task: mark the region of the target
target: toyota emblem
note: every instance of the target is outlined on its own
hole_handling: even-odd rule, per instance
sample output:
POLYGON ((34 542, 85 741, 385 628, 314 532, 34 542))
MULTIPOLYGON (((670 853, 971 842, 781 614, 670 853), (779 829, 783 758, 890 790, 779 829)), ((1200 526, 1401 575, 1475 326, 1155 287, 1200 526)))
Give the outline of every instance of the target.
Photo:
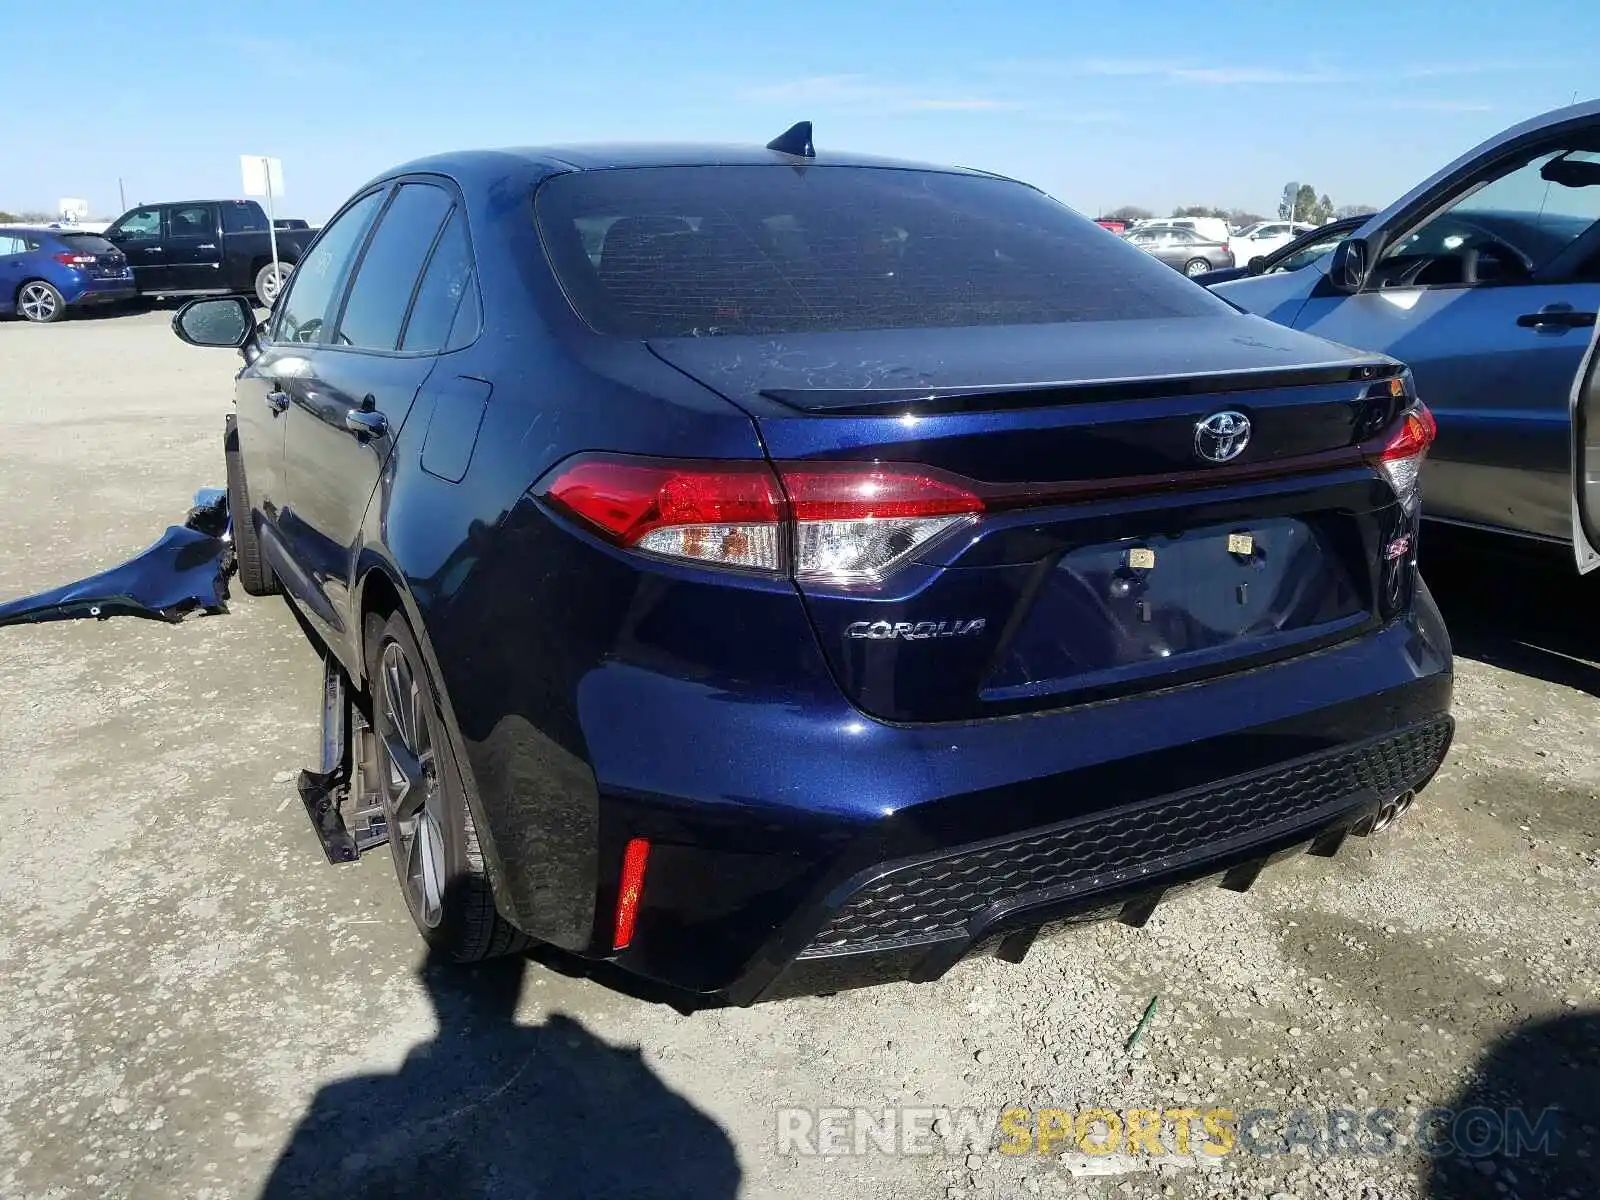
POLYGON ((1200 421, 1195 426, 1194 447, 1196 455, 1203 460, 1214 463, 1226 463, 1238 457, 1247 447, 1251 434, 1251 421, 1242 413, 1230 410, 1214 413, 1200 421))

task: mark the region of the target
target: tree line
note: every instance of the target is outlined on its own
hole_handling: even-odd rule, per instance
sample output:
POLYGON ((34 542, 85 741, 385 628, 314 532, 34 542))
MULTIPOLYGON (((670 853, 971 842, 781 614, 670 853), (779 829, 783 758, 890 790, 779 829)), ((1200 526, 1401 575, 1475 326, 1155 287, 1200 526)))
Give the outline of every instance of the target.
POLYGON ((45 223, 58 219, 54 216, 37 210, 26 210, 15 214, 5 210, 0 210, 0 224, 15 223, 45 223))
MULTIPOLYGON (((1319 194, 1311 184, 1291 183, 1285 187, 1274 215, 1276 219, 1321 224, 1330 220, 1371 214, 1379 210, 1370 205, 1356 204, 1336 206, 1327 193, 1319 194)), ((1196 217, 1221 218, 1235 229, 1273 219, 1252 210, 1201 205, 1176 206, 1170 214, 1172 218, 1196 217)), ((1155 211, 1136 205, 1123 205, 1103 215, 1108 219, 1128 221, 1154 219, 1155 211)))

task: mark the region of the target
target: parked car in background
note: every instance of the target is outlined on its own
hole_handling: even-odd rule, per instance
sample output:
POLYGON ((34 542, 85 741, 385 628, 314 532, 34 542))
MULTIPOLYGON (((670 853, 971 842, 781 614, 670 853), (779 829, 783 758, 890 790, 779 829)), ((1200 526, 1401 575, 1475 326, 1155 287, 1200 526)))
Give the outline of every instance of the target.
POLYGON ((1225 243, 1230 235, 1229 228, 1226 221, 1220 218, 1186 217, 1144 219, 1136 222, 1131 227, 1132 231, 1139 231, 1149 228, 1177 228, 1186 229, 1200 234, 1209 240, 1225 243))
POLYGON ((1095 223, 1111 232, 1121 234, 1127 231, 1127 223, 1122 220, 1107 218, 1096 218, 1095 223))
POLYGON ((1255 257, 1265 257, 1287 245, 1298 237, 1314 230, 1317 226, 1308 222, 1268 221, 1249 226, 1229 237, 1227 241, 1237 263, 1243 265, 1255 257))
POLYGON ((1252 312, 1341 343, 1391 354, 1411 366, 1420 393, 1436 413, 1440 433, 1423 475, 1427 518, 1574 548, 1584 570, 1596 562, 1577 518, 1600 510, 1600 466, 1586 466, 1599 439, 1572 409, 1572 399, 1600 309, 1600 102, 1551 111, 1486 140, 1377 214, 1306 269, 1215 284, 1217 293, 1252 312))
POLYGON ((50 323, 64 318, 71 309, 132 299, 137 293, 127 259, 118 248, 99 235, 46 228, 0 227, 0 314, 13 313, 35 323, 50 323))
POLYGON ((270 308, 278 292, 281 276, 286 279, 316 231, 280 229, 276 236, 280 268, 273 270, 271 237, 265 212, 255 200, 207 200, 145 205, 128 211, 111 223, 104 236, 119 247, 129 260, 140 295, 176 296, 212 293, 252 293, 262 306, 270 308))
POLYGON ((305 219, 295 218, 278 218, 273 221, 274 228, 281 229, 307 230, 312 227, 305 219))
POLYGON ((1243 262, 1236 260, 1234 267, 1214 270, 1195 277, 1196 281, 1208 286, 1234 279, 1301 269, 1331 251, 1338 243, 1368 220, 1365 216, 1334 221, 1304 233, 1270 254, 1256 257, 1243 262))
POLYGON ((611 147, 448 154, 394 169, 361 188, 323 230, 264 327, 240 297, 191 301, 173 323, 189 341, 242 347, 227 475, 241 582, 254 595, 282 588, 331 665, 331 695, 364 691, 351 748, 315 778, 344 783, 330 807, 308 800, 328 846, 389 845, 414 923, 438 952, 467 960, 520 950, 529 936, 703 998, 741 1002, 898 979, 933 980, 980 947, 1019 962, 1042 924, 1099 913, 1141 922, 1168 889, 1216 876, 1240 890, 1281 853, 1381 830, 1435 772, 1451 739, 1449 640, 1413 562, 1415 468, 1432 429, 1401 365, 1245 316, 1029 186, 987 174, 818 152, 805 125, 763 149, 611 147))
POLYGON ((1186 275, 1194 277, 1216 269, 1234 266, 1234 259, 1224 242, 1212 239, 1185 227, 1151 225, 1143 227, 1126 236, 1126 241, 1186 275))

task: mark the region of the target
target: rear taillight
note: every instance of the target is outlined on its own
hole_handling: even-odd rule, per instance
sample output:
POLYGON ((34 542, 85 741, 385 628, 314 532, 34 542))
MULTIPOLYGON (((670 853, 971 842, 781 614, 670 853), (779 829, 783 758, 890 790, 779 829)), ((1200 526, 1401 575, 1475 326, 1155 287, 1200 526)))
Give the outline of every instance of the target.
POLYGON ((926 467, 878 463, 791 463, 773 468, 758 462, 705 462, 590 455, 566 463, 537 492, 619 545, 676 560, 845 585, 875 583, 929 542, 985 509, 984 501, 961 481, 926 467))
POLYGON ((1388 481, 1407 513, 1415 512, 1420 496, 1419 484, 1422 462, 1428 448, 1437 436, 1437 424, 1429 409, 1419 400, 1404 412, 1399 428, 1372 460, 1388 481))
POLYGON ((894 464, 800 464, 781 465, 779 469, 795 529, 794 572, 796 579, 850 584, 875 583, 912 553, 952 527, 984 509, 983 499, 962 485, 928 469, 894 464))
POLYGON ((78 255, 67 253, 58 253, 53 256, 54 260, 66 266, 73 266, 92 265, 96 260, 95 256, 89 255, 78 255))

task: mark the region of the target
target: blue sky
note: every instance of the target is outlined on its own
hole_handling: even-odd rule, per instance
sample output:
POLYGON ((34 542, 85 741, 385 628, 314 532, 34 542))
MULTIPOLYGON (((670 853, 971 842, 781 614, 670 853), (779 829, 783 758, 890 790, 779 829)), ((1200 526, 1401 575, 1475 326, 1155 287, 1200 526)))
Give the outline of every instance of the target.
POLYGON ((1534 113, 1600 94, 1591 51, 1600 39, 1600 7, 1473 6, 1434 0, 1343 0, 1337 5, 1157 1, 1120 5, 1014 0, 988 4, 826 0, 779 4, 437 0, 325 0, 321 5, 149 5, 77 0, 66 14, 9 20, 4 71, 12 118, 0 150, 0 208, 53 208, 59 196, 85 196, 98 216, 116 215, 120 175, 130 202, 239 193, 239 154, 273 153, 285 161, 285 214, 321 219, 366 178, 403 160, 445 149, 615 139, 763 142, 800 117, 814 120, 818 145, 975 166, 1024 177, 1089 215, 1128 202, 1163 210, 1182 202, 1270 209, 1286 179, 1306 180, 1341 203, 1384 204, 1483 137, 1534 113))

